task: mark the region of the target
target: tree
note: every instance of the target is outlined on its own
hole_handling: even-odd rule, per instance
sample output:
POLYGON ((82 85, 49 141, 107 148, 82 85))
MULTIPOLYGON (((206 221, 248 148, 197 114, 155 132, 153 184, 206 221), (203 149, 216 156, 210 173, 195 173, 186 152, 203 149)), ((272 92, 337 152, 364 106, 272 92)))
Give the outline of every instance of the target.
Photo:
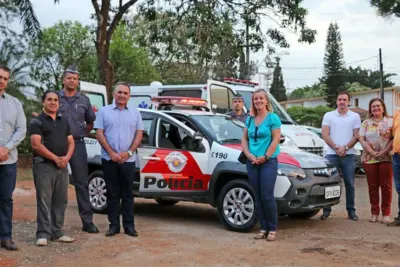
POLYGON ((370 4, 374 7, 377 8, 379 14, 383 17, 389 17, 391 16, 400 17, 400 2, 397 0, 369 0, 370 4))
POLYGON ((40 41, 32 40, 30 44, 30 49, 29 56, 33 66, 31 76, 36 83, 37 92, 40 96, 46 89, 52 89, 59 90, 63 86, 61 78, 62 74, 67 66, 74 63, 78 68, 82 80, 93 82, 99 82, 99 78, 96 66, 96 59, 95 48, 93 44, 93 36, 90 31, 89 27, 83 25, 78 22, 67 21, 65 22, 60 22, 51 27, 44 29, 40 41))
POLYGON ((273 80, 270 88, 270 92, 275 98, 278 102, 285 101, 287 100, 286 91, 286 87, 285 89, 283 78, 282 69, 280 66, 280 58, 276 58, 276 65, 274 69, 273 76, 273 80))
POLYGON ((136 85, 147 85, 156 80, 160 80, 160 76, 156 69, 151 64, 147 51, 143 48, 138 47, 136 40, 126 25, 119 25, 116 30, 110 46, 110 60, 114 67, 116 81, 128 81, 133 83, 136 85))
POLYGON ((331 23, 329 27, 328 32, 325 51, 324 62, 324 66, 322 82, 326 85, 325 92, 325 99, 327 102, 329 107, 335 107, 336 103, 336 99, 339 92, 344 91, 345 77, 343 71, 344 67, 343 52, 341 38, 339 30, 337 23, 331 23))
MULTIPOLYGON (((347 83, 358 83, 362 85, 371 89, 375 89, 380 88, 380 72, 378 71, 374 71, 366 69, 362 69, 359 65, 358 67, 354 68, 351 67, 343 69, 343 73, 345 77, 347 83)), ((396 85, 389 79, 392 77, 398 75, 394 73, 383 73, 383 87, 391 87, 396 85)))
MULTIPOLYGON (((21 17, 21 21, 23 26, 24 32, 31 37, 34 38, 40 37, 41 34, 40 25, 34 12, 31 2, 28 0, 2 0, 0 3, 0 7, 1 13, 6 12, 14 14, 12 15, 17 15, 21 17)), ((0 14, 0 21, 5 21, 4 18, 0 14)), ((1 29, 1 24, 0 27, 1 29)))
POLYGON ((317 127, 321 127, 323 117, 325 113, 331 111, 332 109, 325 106, 318 106, 314 108, 310 108, 299 106, 293 106, 295 107, 288 108, 287 111, 292 118, 298 123, 301 125, 305 125, 317 127))

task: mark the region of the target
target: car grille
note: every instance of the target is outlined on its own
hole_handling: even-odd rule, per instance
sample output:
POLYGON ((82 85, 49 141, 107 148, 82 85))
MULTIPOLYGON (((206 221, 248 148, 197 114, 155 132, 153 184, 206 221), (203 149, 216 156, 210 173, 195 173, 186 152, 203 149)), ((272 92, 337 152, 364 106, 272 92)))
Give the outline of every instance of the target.
POLYGON ((310 169, 308 170, 312 171, 314 176, 317 176, 330 177, 338 172, 337 168, 333 166, 330 166, 326 168, 310 169))
POLYGON ((315 154, 321 156, 323 156, 323 147, 298 147, 301 149, 306 151, 307 152, 315 154))

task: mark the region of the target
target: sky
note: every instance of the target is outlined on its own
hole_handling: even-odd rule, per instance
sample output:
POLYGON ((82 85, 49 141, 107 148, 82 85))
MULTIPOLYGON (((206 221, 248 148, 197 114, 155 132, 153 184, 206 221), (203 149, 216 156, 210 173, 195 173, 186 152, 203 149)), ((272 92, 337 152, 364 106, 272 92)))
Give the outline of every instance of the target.
MULTIPOLYGON (((281 65, 286 88, 290 91, 299 87, 313 84, 322 74, 323 61, 327 31, 331 22, 337 22, 341 33, 345 61, 347 66, 357 67, 359 65, 364 68, 375 70, 379 69, 378 55, 380 47, 382 50, 383 68, 385 72, 397 73, 399 75, 392 78, 396 85, 400 85, 400 53, 399 46, 400 18, 390 20, 378 17, 374 8, 370 7, 367 0, 304 0, 303 7, 308 9, 307 23, 308 27, 317 30, 316 42, 312 44, 304 44, 298 43, 296 34, 286 31, 286 36, 290 46, 286 51, 287 55, 282 56, 281 65)), ((31 0, 42 27, 49 27, 61 20, 76 20, 84 24, 91 24, 90 15, 94 12, 90 0, 61 0, 59 4, 54 5, 52 0, 31 0)), ((262 63, 265 53, 261 52, 250 54, 250 59, 259 62, 259 72, 273 71, 265 68, 262 63)), ((263 75, 258 75, 252 79, 258 81, 264 86, 268 85, 263 75)), ((272 21, 264 18, 261 25, 266 29, 271 25, 276 26, 272 21)))

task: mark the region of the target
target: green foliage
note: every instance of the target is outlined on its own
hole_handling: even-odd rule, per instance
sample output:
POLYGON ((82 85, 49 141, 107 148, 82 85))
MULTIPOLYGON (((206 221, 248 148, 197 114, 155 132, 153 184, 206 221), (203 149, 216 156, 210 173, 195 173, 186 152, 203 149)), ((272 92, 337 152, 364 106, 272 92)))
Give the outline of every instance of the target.
POLYGON ((295 90, 290 94, 289 99, 292 100, 306 98, 310 98, 323 96, 325 91, 325 85, 321 83, 315 83, 313 84, 314 85, 301 87, 295 90))
POLYGON ((147 51, 143 48, 141 48, 136 45, 135 38, 128 29, 128 27, 124 25, 120 25, 115 32, 110 47, 110 59, 114 67, 115 77, 115 81, 127 81, 132 82, 137 85, 149 85, 152 81, 161 79, 159 74, 151 64, 147 51))
POLYGON ((278 57, 276 60, 276 65, 274 69, 273 76, 273 80, 270 88, 270 92, 275 98, 278 102, 285 101, 287 100, 286 91, 283 78, 282 69, 279 64, 280 60, 278 57))
POLYGON ((92 41, 93 37, 88 26, 84 26, 78 22, 66 21, 60 22, 51 27, 44 29, 42 36, 41 41, 31 41, 29 55, 33 66, 32 71, 32 79, 37 82, 37 92, 40 96, 45 90, 50 89, 60 90, 63 86, 62 81, 62 74, 66 67, 71 64, 77 65, 80 73, 81 80, 92 82, 99 82, 96 65, 95 49, 92 41))
MULTIPOLYGON (((359 65, 358 67, 354 68, 351 67, 343 69, 343 74, 345 75, 345 79, 347 83, 358 83, 363 86, 367 87, 371 89, 376 89, 380 88, 380 72, 361 68, 359 65)), ((390 79, 392 77, 398 75, 394 73, 383 73, 383 87, 391 87, 395 85, 390 79)))
POLYGON ((377 8, 379 14, 384 17, 389 17, 391 16, 400 17, 400 2, 397 0, 369 0, 370 4, 373 6, 377 8))
POLYGON ((327 102, 329 107, 335 107, 336 103, 336 99, 339 92, 344 91, 345 79, 343 72, 344 67, 343 52, 341 38, 339 28, 336 23, 331 23, 329 27, 328 32, 325 51, 324 62, 324 75, 322 79, 323 83, 326 85, 325 92, 325 99, 327 102))
POLYGON ((314 108, 310 108, 298 106, 293 106, 295 107, 288 108, 287 111, 292 118, 301 125, 305 125, 317 127, 321 127, 323 117, 325 113, 333 110, 334 109, 324 106, 318 106, 314 108))

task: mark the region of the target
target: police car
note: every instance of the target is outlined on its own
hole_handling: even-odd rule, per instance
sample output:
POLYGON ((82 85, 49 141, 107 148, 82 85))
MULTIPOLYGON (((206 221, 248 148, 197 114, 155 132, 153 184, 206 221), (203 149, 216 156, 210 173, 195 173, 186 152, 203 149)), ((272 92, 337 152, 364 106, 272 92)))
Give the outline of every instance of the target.
MULTIPOLYGON (((205 99, 189 103, 187 98, 156 99, 161 110, 138 109, 143 119, 144 129, 143 140, 137 152, 137 174, 134 179, 133 190, 135 197, 152 198, 162 205, 173 205, 181 201, 205 203, 217 208, 221 220, 228 229, 235 231, 251 231, 257 222, 255 211, 255 194, 248 181, 246 166, 237 160, 241 151, 241 140, 244 124, 223 114, 216 114, 206 110, 201 110, 206 104, 205 99), (175 110, 173 106, 181 106, 175 110)), ((277 201, 279 214, 297 218, 309 218, 317 214, 321 208, 338 204, 341 193, 341 180, 335 167, 320 156, 302 151, 283 147, 278 158, 279 165, 274 193, 277 201)), ((101 169, 100 146, 96 139, 87 138, 87 145, 90 174, 89 181, 90 202, 94 211, 103 212, 107 209, 107 197, 106 186, 101 169)))

